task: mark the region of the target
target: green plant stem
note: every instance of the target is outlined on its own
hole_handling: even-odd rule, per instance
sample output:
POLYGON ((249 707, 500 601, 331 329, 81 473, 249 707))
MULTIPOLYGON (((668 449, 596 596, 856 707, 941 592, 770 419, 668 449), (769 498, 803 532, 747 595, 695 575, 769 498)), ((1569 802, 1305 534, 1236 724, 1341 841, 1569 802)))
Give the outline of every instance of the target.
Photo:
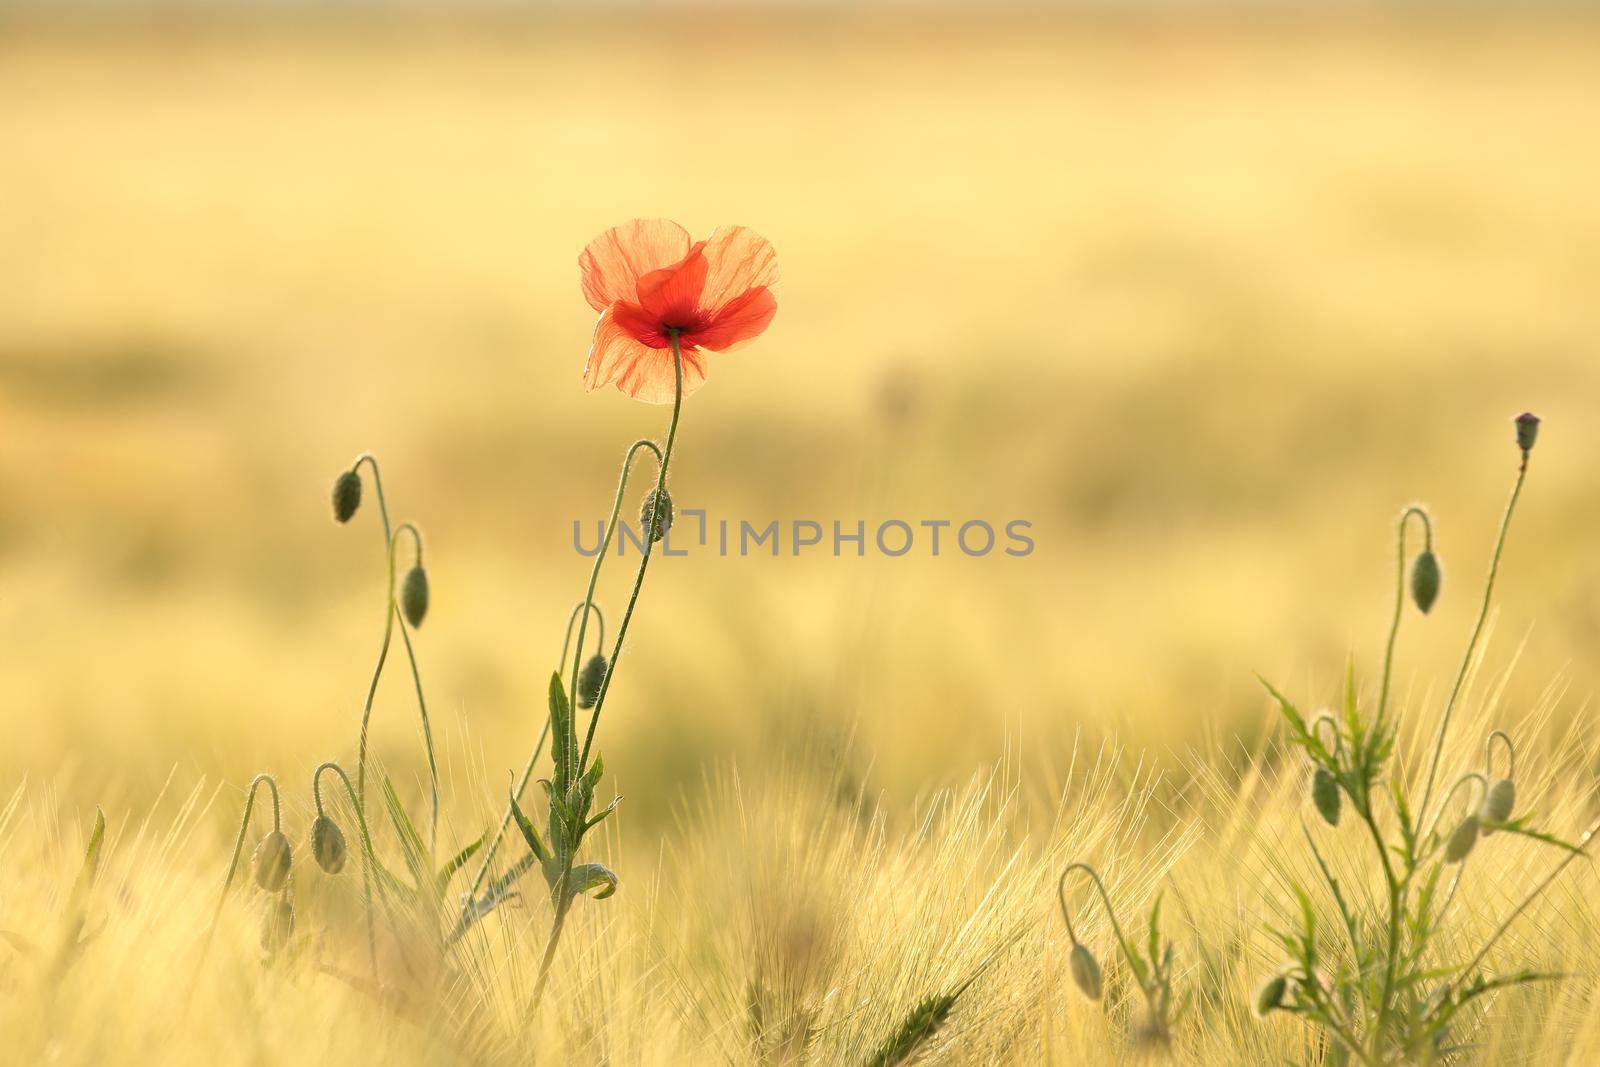
POLYGON ((1425 546, 1424 551, 1432 551, 1433 532, 1430 516, 1420 507, 1412 504, 1403 511, 1397 525, 1397 572, 1394 610, 1386 644, 1379 705, 1375 730, 1381 730, 1384 722, 1389 694, 1393 657, 1399 625, 1402 617, 1406 576, 1405 536, 1408 520, 1414 515, 1420 518, 1424 527, 1425 546))
MULTIPOLYGON (((611 513, 603 534, 601 545, 593 563, 585 597, 574 609, 574 618, 581 611, 576 658, 581 661, 589 614, 600 611, 593 601, 599 573, 615 534, 628 480, 635 457, 642 449, 652 452, 660 463, 662 454, 653 441, 639 440, 632 444, 625 455, 611 513)), ((473 899, 484 883, 500 844, 509 828, 513 813, 508 802, 497 830, 478 867, 466 905, 469 910, 473 899)), ((547 713, 544 719, 540 734, 514 789, 513 796, 519 803, 532 776, 550 731, 550 721, 547 713)), ((574 667, 569 693, 575 705, 578 668, 574 667)), ((557 669, 565 664, 570 645, 565 641, 557 669)), ((570 640, 572 623, 569 619, 568 634, 570 640)))
MULTIPOLYGON (((665 448, 660 461, 654 502, 645 524, 644 548, 631 594, 620 621, 610 664, 592 711, 584 745, 573 775, 574 781, 581 779, 586 768, 597 725, 641 590, 655 540, 649 535, 656 528, 657 510, 661 505, 681 414, 682 388, 682 359, 677 330, 668 330, 673 359, 675 379, 674 404, 665 448)), ((563 848, 561 875, 554 888, 555 913, 529 1010, 535 1012, 541 1002, 555 954, 573 898, 569 885, 572 863, 583 831, 582 820, 586 812, 577 812, 579 825, 571 830, 574 839, 570 848, 563 848)), ((574 714, 576 710, 576 679, 582 653, 582 627, 580 627, 580 647, 574 659, 572 694, 574 714)), ((585 600, 586 604, 593 602, 594 577, 598 572, 598 559, 585 600)), ((618 501, 620 506, 621 487, 619 483, 618 501)), ((625 464, 623 479, 628 471, 625 464)))
MULTIPOLYGON (((596 727, 620 657, 629 625, 649 566, 655 541, 651 534, 656 528, 657 513, 662 504, 680 418, 682 395, 682 361, 677 330, 668 330, 674 360, 675 382, 674 405, 665 448, 658 470, 656 490, 645 528, 645 544, 631 594, 619 624, 608 671, 602 682, 589 722, 585 742, 577 765, 576 776, 581 777, 587 767, 596 727)), ((575 694, 577 659, 582 656, 580 648, 579 657, 575 657, 573 690, 575 694)))
POLYGON ((1489 612, 1493 590, 1511 519, 1526 477, 1530 454, 1524 449, 1513 489, 1502 517, 1478 615, 1443 714, 1431 761, 1429 773, 1421 805, 1416 809, 1420 817, 1428 808, 1437 777, 1438 768, 1453 712, 1460 695, 1489 612))

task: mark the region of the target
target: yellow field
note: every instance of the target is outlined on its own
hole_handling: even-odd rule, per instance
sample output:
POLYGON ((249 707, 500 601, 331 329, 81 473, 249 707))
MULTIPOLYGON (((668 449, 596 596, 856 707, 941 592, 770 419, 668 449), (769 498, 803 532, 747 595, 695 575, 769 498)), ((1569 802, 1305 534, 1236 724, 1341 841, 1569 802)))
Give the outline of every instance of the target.
MULTIPOLYGON (((1402 629, 1396 679, 1406 760, 1414 775, 1453 678, 1517 460, 1509 417, 1530 408, 1546 420, 1509 544, 1488 646, 1447 756, 1451 771, 1479 764, 1487 728, 1515 729, 1528 806, 1566 837, 1587 825, 1600 746, 1588 702, 1600 678, 1600 481, 1599 141, 1600 21, 1484 12, 1468 17, 708 16, 0 22, 0 930, 54 938, 97 804, 110 824, 83 957, 64 978, 0 942, 0 1063, 863 1063, 901 1015, 1007 948, 962 998, 923 1063, 1101 1062, 1128 1054, 1139 1014, 1080 886, 1113 995, 1104 1011, 1071 990, 1054 878, 1074 858, 1102 869, 1137 927, 1158 885, 1194 1008, 1172 1046, 1176 1063, 1323 1062, 1304 1023, 1249 1017, 1250 988, 1278 963, 1264 924, 1290 911, 1286 872, 1307 873, 1303 764, 1282 751, 1258 671, 1312 708, 1334 702, 1347 653, 1373 693, 1393 594, 1393 518, 1413 498, 1430 505, 1446 577, 1439 606, 1402 629), (328 521, 328 486, 361 450, 379 455, 392 511, 423 529, 434 605, 416 640, 442 765, 444 841, 460 845, 490 826, 543 721, 546 683, 588 570, 571 530, 604 519, 626 443, 665 432, 666 411, 580 387, 593 313, 578 292, 576 254, 605 226, 647 215, 756 227, 779 249, 778 320, 687 403, 671 483, 680 506, 750 522, 1031 521, 1033 554, 733 557, 704 550, 653 564, 600 735, 610 789, 626 796, 601 850, 623 878, 615 899, 578 902, 548 1002, 526 1013, 550 912, 532 887, 435 973, 405 969, 397 939, 370 991, 358 885, 309 865, 310 773, 324 759, 354 765, 358 722, 383 619, 383 544, 369 503, 347 529, 328 521), (264 967, 255 943, 261 900, 234 896, 200 959, 247 783, 258 770, 277 774, 298 850, 296 961, 264 967)), ((1590 1062, 1600 911, 1588 862, 1574 866, 1502 944, 1503 964, 1582 972, 1576 980, 1499 994, 1470 1036, 1487 1063, 1590 1062)), ((379 689, 373 746, 415 814, 425 809, 425 768, 402 657, 379 689)), ((1500 868, 1461 900, 1451 946, 1471 947, 1552 861, 1530 842, 1492 841, 1500 868)), ((1350 886, 1375 876, 1352 830, 1329 839, 1350 886)), ((609 563, 599 596, 614 626, 632 577, 628 561, 609 563)))

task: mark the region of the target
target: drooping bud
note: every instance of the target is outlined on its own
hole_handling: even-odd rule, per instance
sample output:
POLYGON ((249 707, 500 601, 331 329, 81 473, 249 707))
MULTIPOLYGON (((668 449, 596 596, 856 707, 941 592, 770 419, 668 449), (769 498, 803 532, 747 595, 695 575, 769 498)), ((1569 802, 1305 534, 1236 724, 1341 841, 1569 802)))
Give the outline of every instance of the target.
POLYGON ((283 888, 292 863, 292 848, 288 839, 282 832, 274 830, 263 837, 255 849, 252 860, 254 878, 258 885, 267 892, 277 892, 283 888))
MULTIPOLYGON (((1496 780, 1487 792, 1481 805, 1478 817, 1482 823, 1502 823, 1508 821, 1514 812, 1516 797, 1516 788, 1513 780, 1508 778, 1496 780)), ((1494 831, 1492 827, 1482 825, 1481 832, 1485 837, 1494 831)))
POLYGON ((1281 973, 1270 978, 1261 985, 1256 996, 1254 1006, 1257 1017, 1263 1017, 1271 1012, 1280 1008, 1287 990, 1287 977, 1281 973))
POLYGON ((1517 444, 1524 453, 1530 451, 1536 441, 1541 420, 1530 412, 1525 412, 1514 418, 1517 444))
POLYGON ((1102 975, 1097 962, 1092 954, 1084 945, 1078 943, 1073 946, 1069 959, 1070 970, 1074 982, 1083 993, 1091 1000, 1099 1000, 1102 994, 1102 975))
POLYGON ((324 814, 316 818, 311 827, 311 845, 316 862, 328 874, 337 874, 343 869, 347 854, 346 842, 341 829, 332 819, 324 814))
POLYGON ((1331 826, 1337 826, 1341 815, 1342 799, 1339 785, 1333 774, 1325 768, 1319 766, 1315 772, 1312 785, 1312 796, 1315 807, 1324 820, 1331 826))
POLYGON ((1440 590, 1441 574, 1438 559, 1430 549, 1418 556, 1413 566, 1411 578, 1411 589, 1414 602, 1422 613, 1427 614, 1436 600, 1440 590))
POLYGON ((291 940, 295 924, 294 909, 286 893, 269 903, 264 916, 260 942, 263 949, 270 953, 275 953, 286 947, 291 940))
POLYGON ((1479 821, 1476 815, 1468 814, 1452 833, 1447 843, 1445 855, 1446 862, 1451 863, 1461 862, 1467 857, 1476 845, 1479 834, 1479 821))
POLYGON ((607 671, 608 664, 605 656, 597 653, 585 663, 579 675, 577 688, 578 706, 583 709, 592 708, 596 702, 607 671))
POLYGON ((427 613, 430 598, 429 585, 426 573, 419 562, 408 571, 403 581, 401 599, 402 610, 407 621, 413 628, 419 627, 427 613))
POLYGON ((641 531, 646 532, 648 539, 647 543, 652 544, 661 540, 672 526, 674 515, 673 503, 669 494, 664 488, 660 490, 660 503, 658 508, 656 502, 658 490, 652 489, 643 500, 640 513, 641 531), (651 521, 652 513, 656 517, 653 527, 651 521))
POLYGON ((352 468, 340 474, 333 487, 332 500, 335 520, 341 524, 349 521, 360 505, 362 493, 362 484, 359 474, 352 468))

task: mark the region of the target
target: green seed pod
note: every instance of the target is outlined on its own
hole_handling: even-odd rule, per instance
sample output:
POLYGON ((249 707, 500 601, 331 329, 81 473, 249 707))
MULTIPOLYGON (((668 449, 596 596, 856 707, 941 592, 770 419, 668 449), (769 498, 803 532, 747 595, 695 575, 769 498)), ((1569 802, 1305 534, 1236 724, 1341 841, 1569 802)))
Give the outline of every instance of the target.
POLYGON ((650 521, 658 490, 652 489, 643 500, 640 513, 640 531, 649 531, 648 543, 652 544, 661 540, 672 525, 674 517, 673 503, 669 493, 662 489, 660 508, 653 529, 650 521))
POLYGON ((1441 573, 1438 559, 1430 549, 1422 553, 1416 558, 1411 575, 1411 589, 1414 602, 1422 613, 1427 614, 1436 600, 1440 590, 1441 580, 1441 573))
POLYGON ((1479 834, 1479 821, 1476 815, 1467 815, 1452 833, 1447 843, 1445 855, 1446 862, 1454 863, 1463 861, 1475 847, 1479 834))
POLYGON ((1318 767, 1315 772, 1312 785, 1312 796, 1315 807, 1324 820, 1331 826, 1338 826, 1341 813, 1342 798, 1339 786, 1333 774, 1325 768, 1318 767))
MULTIPOLYGON (((1511 818, 1515 807, 1516 789, 1512 779, 1500 779, 1493 783, 1480 806, 1478 818, 1482 822, 1506 822, 1511 818)), ((1484 826, 1481 831, 1484 837, 1493 832, 1492 828, 1484 826)))
POLYGON ((1074 982, 1083 993, 1091 1000, 1099 1000, 1103 989, 1101 971, 1095 958, 1085 946, 1080 943, 1073 946, 1069 959, 1070 970, 1074 982))
POLYGON ((270 953, 275 953, 286 947, 290 941, 294 930, 295 922, 294 909, 286 893, 270 903, 264 916, 260 941, 262 948, 270 953))
POLYGON ((1517 444, 1524 453, 1530 451, 1536 441, 1541 420, 1531 413, 1525 412, 1515 418, 1517 444))
POLYGON ((347 854, 346 842, 341 829, 331 818, 324 815, 316 817, 311 829, 311 845, 316 862, 326 873, 337 874, 343 869, 347 854))
POLYGON ((595 704, 606 675, 608 665, 605 655, 595 654, 584 665, 579 675, 577 688, 578 706, 583 709, 592 708, 595 704))
POLYGON ((1257 1016, 1262 1017, 1280 1008, 1287 990, 1287 977, 1280 973, 1270 978, 1260 986, 1255 999, 1254 1009, 1257 1016))
POLYGON ((263 837, 255 849, 252 860, 254 877, 258 885, 267 892, 277 892, 283 888, 292 863, 292 848, 285 834, 275 830, 263 837))
POLYGON ((419 564, 412 567, 407 573, 403 581, 401 599, 402 610, 407 621, 413 628, 420 626, 428 610, 430 597, 428 580, 423 567, 419 564))
POLYGON ((359 474, 353 469, 342 473, 335 482, 332 493, 332 498, 335 520, 341 524, 349 521, 360 505, 362 493, 362 484, 359 474))

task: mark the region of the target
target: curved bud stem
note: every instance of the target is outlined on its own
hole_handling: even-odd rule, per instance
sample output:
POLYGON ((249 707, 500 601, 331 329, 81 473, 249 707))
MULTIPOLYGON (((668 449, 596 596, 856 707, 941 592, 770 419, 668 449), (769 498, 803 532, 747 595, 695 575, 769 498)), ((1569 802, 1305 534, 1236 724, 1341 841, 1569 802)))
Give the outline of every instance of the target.
POLYGON ((1109 895, 1098 872, 1090 865, 1076 861, 1064 870, 1058 881, 1058 897, 1063 916, 1071 941, 1075 945, 1080 943, 1071 920, 1065 894, 1065 881, 1075 871, 1082 871, 1090 878, 1099 893, 1117 939, 1119 949, 1129 961, 1131 969, 1136 973, 1139 967, 1132 957, 1128 942, 1119 923, 1109 895))
POLYGON ((1389 694, 1393 657, 1398 630, 1403 612, 1404 595, 1406 582, 1406 557, 1405 550, 1407 522, 1414 516, 1421 520, 1424 530, 1424 551, 1432 551, 1433 531, 1431 519, 1426 510, 1419 505, 1410 505, 1402 513, 1397 524, 1397 563, 1395 605, 1386 645, 1376 729, 1382 729, 1389 694))
POLYGON ((1327 712, 1323 712, 1312 723, 1308 732, 1313 737, 1317 737, 1320 729, 1325 724, 1332 730, 1333 744, 1329 747, 1336 757, 1342 756, 1343 752, 1342 734, 1337 721, 1333 715, 1327 712))
POLYGON ((1515 779, 1516 752, 1515 743, 1505 731, 1497 729, 1489 733, 1485 746, 1485 776, 1493 779, 1494 746, 1497 739, 1501 742, 1506 752, 1507 758, 1507 779, 1515 779))
POLYGON ((380 899, 388 912, 388 901, 381 879, 374 878, 379 864, 373 845, 368 825, 356 791, 347 773, 337 762, 329 761, 319 765, 313 773, 313 797, 317 816, 325 815, 320 783, 324 773, 330 771, 335 773, 345 788, 359 830, 363 871, 363 887, 365 899, 370 963, 375 977, 377 970, 375 924, 372 907, 372 886, 376 879, 380 899))
POLYGON ((399 536, 404 533, 410 535, 414 548, 414 564, 420 567, 423 563, 423 542, 419 531, 413 522, 407 520, 396 527, 394 533, 394 537, 397 541, 399 536))

